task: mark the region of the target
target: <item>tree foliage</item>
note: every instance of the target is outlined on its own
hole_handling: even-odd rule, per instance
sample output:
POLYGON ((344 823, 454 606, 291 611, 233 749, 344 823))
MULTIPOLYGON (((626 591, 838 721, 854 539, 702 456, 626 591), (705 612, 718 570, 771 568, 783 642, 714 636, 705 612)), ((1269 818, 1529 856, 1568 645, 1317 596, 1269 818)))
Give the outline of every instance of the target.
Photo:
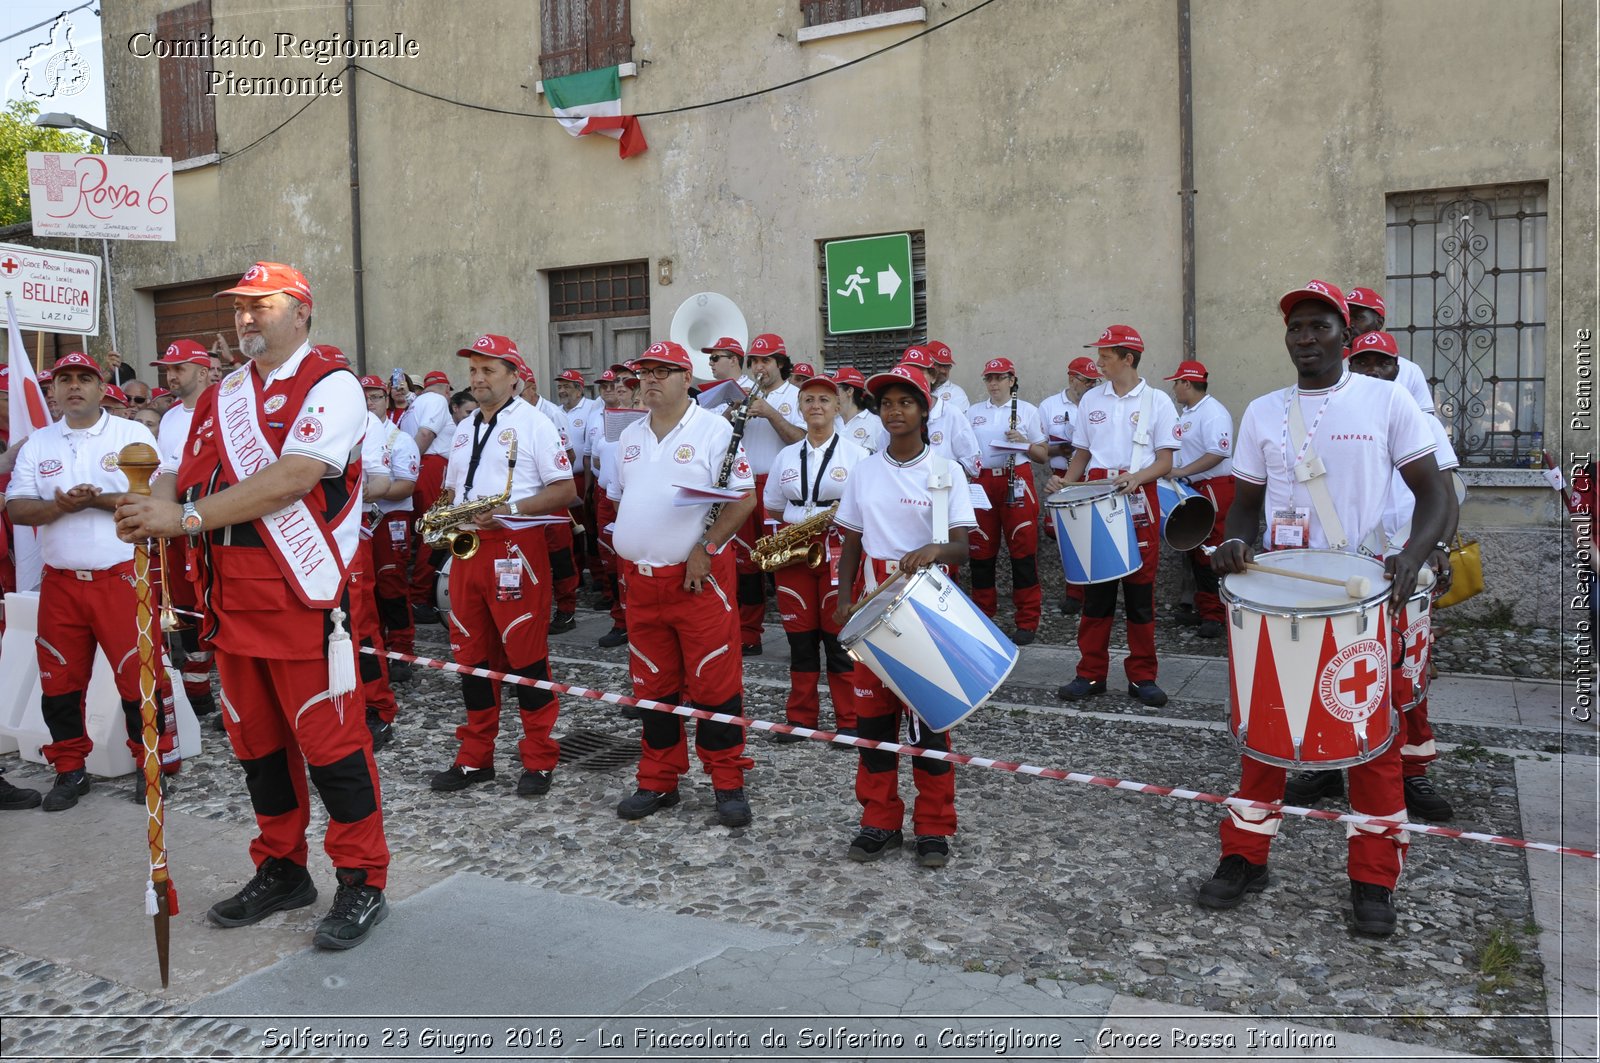
POLYGON ((36 126, 32 123, 41 108, 33 101, 11 100, 0 115, 0 226, 31 220, 26 154, 31 151, 42 152, 96 153, 102 151, 99 143, 85 133, 36 126))

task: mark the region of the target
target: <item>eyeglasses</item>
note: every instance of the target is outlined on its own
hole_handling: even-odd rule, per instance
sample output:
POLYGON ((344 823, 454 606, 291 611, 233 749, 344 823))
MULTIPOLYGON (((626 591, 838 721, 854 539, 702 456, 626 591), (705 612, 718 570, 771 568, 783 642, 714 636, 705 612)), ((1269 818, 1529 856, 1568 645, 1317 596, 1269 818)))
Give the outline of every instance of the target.
POLYGON ((674 373, 685 372, 681 368, 671 366, 660 365, 656 366, 641 367, 638 371, 640 378, 647 377, 660 381, 668 379, 674 373))
POLYGON ((129 401, 134 404, 139 405, 144 405, 150 400, 146 397, 130 396, 129 401))
POLYGON ((710 355, 709 361, 713 364, 725 359, 730 359, 737 360, 737 356, 731 353, 719 352, 715 352, 710 355))

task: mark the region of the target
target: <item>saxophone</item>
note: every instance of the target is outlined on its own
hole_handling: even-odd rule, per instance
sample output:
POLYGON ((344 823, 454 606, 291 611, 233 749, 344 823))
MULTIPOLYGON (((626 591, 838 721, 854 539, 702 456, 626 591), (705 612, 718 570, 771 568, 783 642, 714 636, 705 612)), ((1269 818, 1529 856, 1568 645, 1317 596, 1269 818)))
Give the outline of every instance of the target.
POLYGON ((771 572, 802 560, 812 569, 820 567, 826 557, 823 543, 815 540, 826 533, 839 507, 836 501, 831 507, 793 524, 771 535, 759 539, 751 551, 751 558, 766 572, 771 572))
POLYGON ((506 485, 502 493, 454 506, 454 488, 445 488, 436 501, 417 522, 416 529, 423 541, 432 549, 448 549, 456 559, 469 560, 479 550, 480 538, 474 529, 462 529, 458 526, 490 511, 509 501, 517 456, 517 442, 514 435, 508 449, 508 468, 506 485))

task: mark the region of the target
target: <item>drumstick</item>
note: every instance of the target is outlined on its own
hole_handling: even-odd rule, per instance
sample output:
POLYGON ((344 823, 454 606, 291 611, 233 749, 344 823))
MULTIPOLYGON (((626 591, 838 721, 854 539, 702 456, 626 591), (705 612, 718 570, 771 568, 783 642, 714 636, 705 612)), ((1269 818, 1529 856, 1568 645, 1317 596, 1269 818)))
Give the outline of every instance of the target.
POLYGON ((1363 576, 1353 576, 1343 580, 1337 578, 1322 576, 1251 562, 1246 562, 1247 569, 1267 574, 1343 587, 1350 598, 1363 598, 1371 594, 1371 580, 1363 576))
POLYGON ((865 597, 851 608, 849 616, 853 616, 872 600, 886 589, 891 583, 895 582, 895 574, 891 574, 865 597))

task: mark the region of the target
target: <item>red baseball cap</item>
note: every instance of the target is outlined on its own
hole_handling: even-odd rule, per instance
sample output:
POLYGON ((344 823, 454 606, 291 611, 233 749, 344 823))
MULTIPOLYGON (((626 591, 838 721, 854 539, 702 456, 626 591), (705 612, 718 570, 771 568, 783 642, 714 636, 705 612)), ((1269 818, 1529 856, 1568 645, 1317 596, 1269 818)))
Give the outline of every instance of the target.
POLYGON ((1375 290, 1363 287, 1354 287, 1345 293, 1346 303, 1352 306, 1361 306, 1375 311, 1382 317, 1386 316, 1386 307, 1383 299, 1375 290))
POLYGON ((1399 357, 1397 342, 1391 333, 1379 330, 1366 333, 1358 337, 1346 351, 1344 356, 1348 358, 1358 353, 1375 352, 1395 358, 1399 357))
POLYGON ((620 374, 613 370, 609 369, 596 376, 596 383, 607 383, 619 382, 636 387, 640 385, 636 376, 624 373, 620 374))
POLYGON ((1278 305, 1285 320, 1295 305, 1308 298, 1326 303, 1336 308, 1347 326, 1350 318, 1348 304, 1343 292, 1335 285, 1315 279, 1310 281, 1304 286, 1285 293, 1280 299, 1278 305))
POLYGON ((985 363, 981 376, 1010 374, 1015 376, 1015 366, 1010 359, 1002 357, 996 357, 985 363))
POLYGON ((289 294, 308 307, 312 306, 311 289, 304 275, 292 266, 271 262, 257 262, 246 271, 236 286, 217 293, 217 297, 236 295, 256 297, 282 293, 289 294))
POLYGON ((950 347, 942 341, 934 340, 928 340, 926 345, 934 362, 939 365, 953 365, 953 354, 950 347))
POLYGON ((902 356, 901 364, 926 369, 932 368, 934 363, 931 351, 924 345, 912 345, 905 349, 902 356))
POLYGON ((836 382, 841 385, 847 385, 865 389, 866 381, 860 371, 851 366, 845 366, 838 369, 833 375, 836 382))
POLYGON ((787 351, 782 337, 776 334, 767 333, 756 336, 752 341, 748 350, 749 356, 774 358, 779 355, 786 355, 787 351))
POLYGON ((629 362, 624 363, 614 363, 607 368, 609 372, 620 374, 635 372, 633 363, 629 362))
POLYGON ((360 383, 363 389, 383 390, 387 392, 388 388, 386 383, 382 378, 375 375, 368 375, 360 378, 360 383))
POLYGON ((458 349, 457 356, 462 357, 483 356, 505 361, 524 379, 531 377, 531 372, 527 367, 513 341, 506 337, 493 334, 482 334, 474 341, 471 347, 458 349))
POLYGON ((450 386, 450 380, 446 373, 438 370, 434 370, 426 373, 423 381, 424 387, 432 386, 438 384, 450 386))
POLYGON ((1128 325, 1114 324, 1107 327, 1096 341, 1083 346, 1090 348, 1121 347, 1140 352, 1145 351, 1144 342, 1138 331, 1128 325))
POLYGON ((53 372, 47 368, 39 371, 36 375, 36 379, 41 385, 50 382, 53 378, 53 372))
POLYGON ((792 366, 791 373, 791 377, 808 378, 813 378, 816 374, 815 367, 808 362, 797 362, 792 366))
POLYGON ((799 390, 803 392, 805 389, 815 386, 825 387, 837 394, 838 390, 838 382, 825 374, 810 373, 802 375, 797 372, 792 375, 792 379, 798 378, 796 382, 799 390))
POLYGON ((653 344, 637 357, 636 364, 651 362, 664 364, 686 370, 692 369, 692 361, 686 349, 679 344, 671 341, 660 341, 653 344))
POLYGON ((881 397, 885 388, 896 383, 909 384, 918 390, 924 398, 926 403, 931 407, 932 400, 926 377, 920 367, 906 363, 902 363, 885 372, 876 374, 866 381, 867 390, 876 397, 881 397))
POLYGON ((309 353, 317 354, 330 359, 341 366, 350 367, 350 361, 341 349, 331 344, 320 344, 311 347, 309 353))
MULTIPOLYGON (((701 349, 702 353, 724 352, 731 353, 742 359, 745 354, 744 348, 737 339, 725 336, 719 338, 712 344, 701 349)), ((779 343, 781 348, 781 339, 779 343)))
POLYGON ((51 369, 52 374, 68 369, 80 369, 92 372, 104 382, 105 376, 99 364, 80 351, 72 351, 60 358, 51 369))
POLYGON ((1101 375, 1094 360, 1086 356, 1078 356, 1069 362, 1069 374, 1092 380, 1100 379, 1101 375))
POLYGON ((152 400, 160 398, 164 398, 169 396, 173 393, 162 387, 156 386, 151 388, 150 397, 152 400))
POLYGON ((577 369, 569 368, 558 374, 555 379, 579 384, 580 386, 585 384, 582 374, 577 369))
POLYGON ((154 367, 158 367, 183 364, 194 364, 209 367, 210 355, 206 348, 192 340, 180 339, 169 345, 161 358, 148 364, 154 367))
POLYGON ((119 387, 115 385, 106 385, 101 406, 115 406, 126 408, 130 406, 126 393, 119 387))
POLYGON ((1208 377, 1208 372, 1205 366, 1200 361, 1188 360, 1181 362, 1175 373, 1165 378, 1169 381, 1176 380, 1193 380, 1206 381, 1208 377))

